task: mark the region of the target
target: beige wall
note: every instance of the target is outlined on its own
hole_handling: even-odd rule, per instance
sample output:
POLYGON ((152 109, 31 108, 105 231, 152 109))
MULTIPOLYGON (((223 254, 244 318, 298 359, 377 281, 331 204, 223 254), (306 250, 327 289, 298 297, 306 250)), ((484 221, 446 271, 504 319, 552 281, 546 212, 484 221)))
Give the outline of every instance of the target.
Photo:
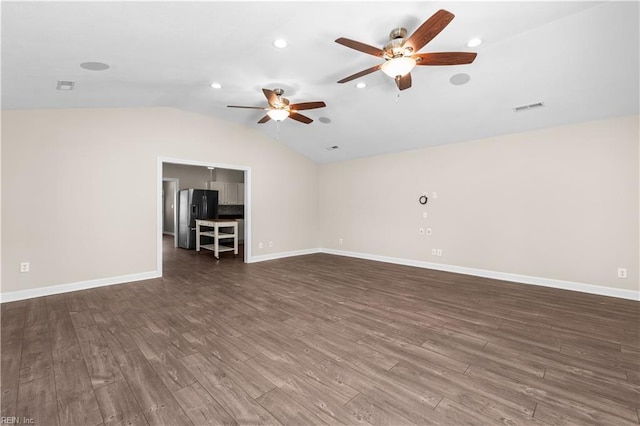
POLYGON ((638 291, 639 250, 638 245, 639 217, 638 116, 575 125, 326 165, 320 166, 320 234, 322 247, 347 252, 441 264, 629 290, 638 291), (427 191, 431 197, 425 208, 419 205, 418 197, 427 191), (627 267, 629 279, 617 279, 617 267, 627 267), (432 229, 432 235, 418 235, 420 227, 432 229), (442 257, 431 255, 432 248, 442 248, 442 257), (422 215, 425 210, 429 214, 426 220, 422 215))
POLYGON ((2 293, 147 273, 156 270, 157 203, 158 185, 157 167, 159 157, 251 167, 253 252, 255 256, 316 248, 318 174, 316 164, 258 132, 204 116, 167 108, 101 109, 2 111, 2 293), (31 273, 18 273, 18 265, 23 261, 31 262, 31 273), (257 249, 258 241, 274 241, 274 248, 257 249))
POLYGON ((258 132, 204 116, 168 108, 2 111, 2 293, 156 272, 158 157, 252 168, 252 256, 263 257, 316 248, 507 273, 587 284, 637 292, 639 261, 639 123, 638 116, 606 120, 320 166, 258 132), (20 275, 17 264, 29 260, 32 272, 20 275), (424 209, 416 200, 424 192, 429 192, 430 201, 424 209), (628 268, 628 280, 615 278, 618 266, 628 268), (432 235, 417 235, 420 227, 433 229, 432 235), (431 256, 433 248, 443 249, 443 257, 431 256))

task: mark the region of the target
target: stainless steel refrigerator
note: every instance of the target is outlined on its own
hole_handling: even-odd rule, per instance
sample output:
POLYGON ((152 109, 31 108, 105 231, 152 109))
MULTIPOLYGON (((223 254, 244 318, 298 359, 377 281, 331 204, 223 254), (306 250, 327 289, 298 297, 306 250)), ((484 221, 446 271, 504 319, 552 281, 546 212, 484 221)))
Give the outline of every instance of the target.
MULTIPOLYGON (((178 246, 187 249, 195 249, 196 245, 196 219, 213 219, 218 218, 218 191, 212 190, 194 189, 179 190, 178 205, 178 246)), ((202 244, 210 243, 212 241, 204 241, 210 237, 202 237, 202 244)))

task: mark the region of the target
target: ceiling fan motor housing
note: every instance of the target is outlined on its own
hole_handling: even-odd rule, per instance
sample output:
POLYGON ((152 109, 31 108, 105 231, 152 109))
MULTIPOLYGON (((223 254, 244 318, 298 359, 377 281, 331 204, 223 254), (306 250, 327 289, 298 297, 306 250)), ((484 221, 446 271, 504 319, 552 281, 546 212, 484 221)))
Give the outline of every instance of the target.
POLYGON ((392 30, 389 35, 390 40, 383 48, 384 53, 383 58, 387 60, 404 56, 408 56, 412 54, 412 48, 402 48, 405 42, 405 38, 407 34, 407 30, 403 27, 399 27, 392 30))
POLYGON ((272 91, 277 95, 277 99, 272 106, 275 108, 279 109, 283 109, 287 107, 288 107, 289 103, 290 103, 288 99, 281 96, 284 94, 284 90, 279 88, 277 88, 272 91))

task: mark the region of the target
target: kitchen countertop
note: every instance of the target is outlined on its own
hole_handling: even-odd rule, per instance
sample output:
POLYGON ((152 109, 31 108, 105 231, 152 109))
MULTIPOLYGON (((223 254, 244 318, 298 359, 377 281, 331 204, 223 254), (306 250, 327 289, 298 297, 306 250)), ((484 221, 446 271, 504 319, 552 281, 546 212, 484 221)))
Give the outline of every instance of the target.
POLYGON ((244 219, 244 217, 243 215, 225 214, 221 214, 217 217, 219 217, 219 219, 244 219))

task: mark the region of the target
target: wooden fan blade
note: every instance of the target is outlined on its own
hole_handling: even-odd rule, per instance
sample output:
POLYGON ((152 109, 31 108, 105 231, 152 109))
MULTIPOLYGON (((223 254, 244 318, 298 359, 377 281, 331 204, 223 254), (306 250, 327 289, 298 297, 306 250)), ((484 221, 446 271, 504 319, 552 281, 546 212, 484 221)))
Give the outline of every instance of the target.
POLYGON ((270 106, 274 106, 274 105, 278 98, 276 93, 272 90, 266 89, 262 88, 264 94, 267 99, 270 106))
POLYGON ((262 124, 267 122, 271 119, 269 115, 265 115, 263 118, 258 121, 258 124, 262 124))
POLYGON ((325 103, 321 101, 316 101, 318 102, 308 102, 293 104, 289 105, 289 109, 292 110, 305 110, 326 107, 325 103))
POLYGON ((301 114, 295 112, 291 112, 289 116, 289 118, 293 119, 300 122, 307 124, 311 123, 313 120, 310 118, 301 114))
POLYGON ((436 53, 428 53, 413 55, 412 58, 416 60, 416 65, 452 65, 471 64, 475 59, 478 53, 466 52, 438 52, 436 53))
POLYGON ((358 51, 369 54, 374 56, 381 57, 383 56, 384 52, 383 50, 360 42, 345 38, 337 38, 335 42, 358 51))
POLYGON ((379 70, 382 65, 383 64, 380 64, 375 66, 357 73, 338 81, 338 83, 343 83, 356 79, 373 72, 379 70))
POLYGON ((403 46, 413 48, 413 52, 417 52, 442 31, 451 21, 455 17, 452 13, 441 9, 424 22, 406 41, 403 46))
POLYGON ((241 106, 231 105, 227 105, 227 107, 232 108, 238 108, 251 109, 255 109, 266 110, 269 109, 264 107, 248 106, 241 106))
POLYGON ((397 76, 395 80, 399 90, 404 90, 410 88, 412 84, 412 80, 410 72, 405 75, 403 76, 397 76))

